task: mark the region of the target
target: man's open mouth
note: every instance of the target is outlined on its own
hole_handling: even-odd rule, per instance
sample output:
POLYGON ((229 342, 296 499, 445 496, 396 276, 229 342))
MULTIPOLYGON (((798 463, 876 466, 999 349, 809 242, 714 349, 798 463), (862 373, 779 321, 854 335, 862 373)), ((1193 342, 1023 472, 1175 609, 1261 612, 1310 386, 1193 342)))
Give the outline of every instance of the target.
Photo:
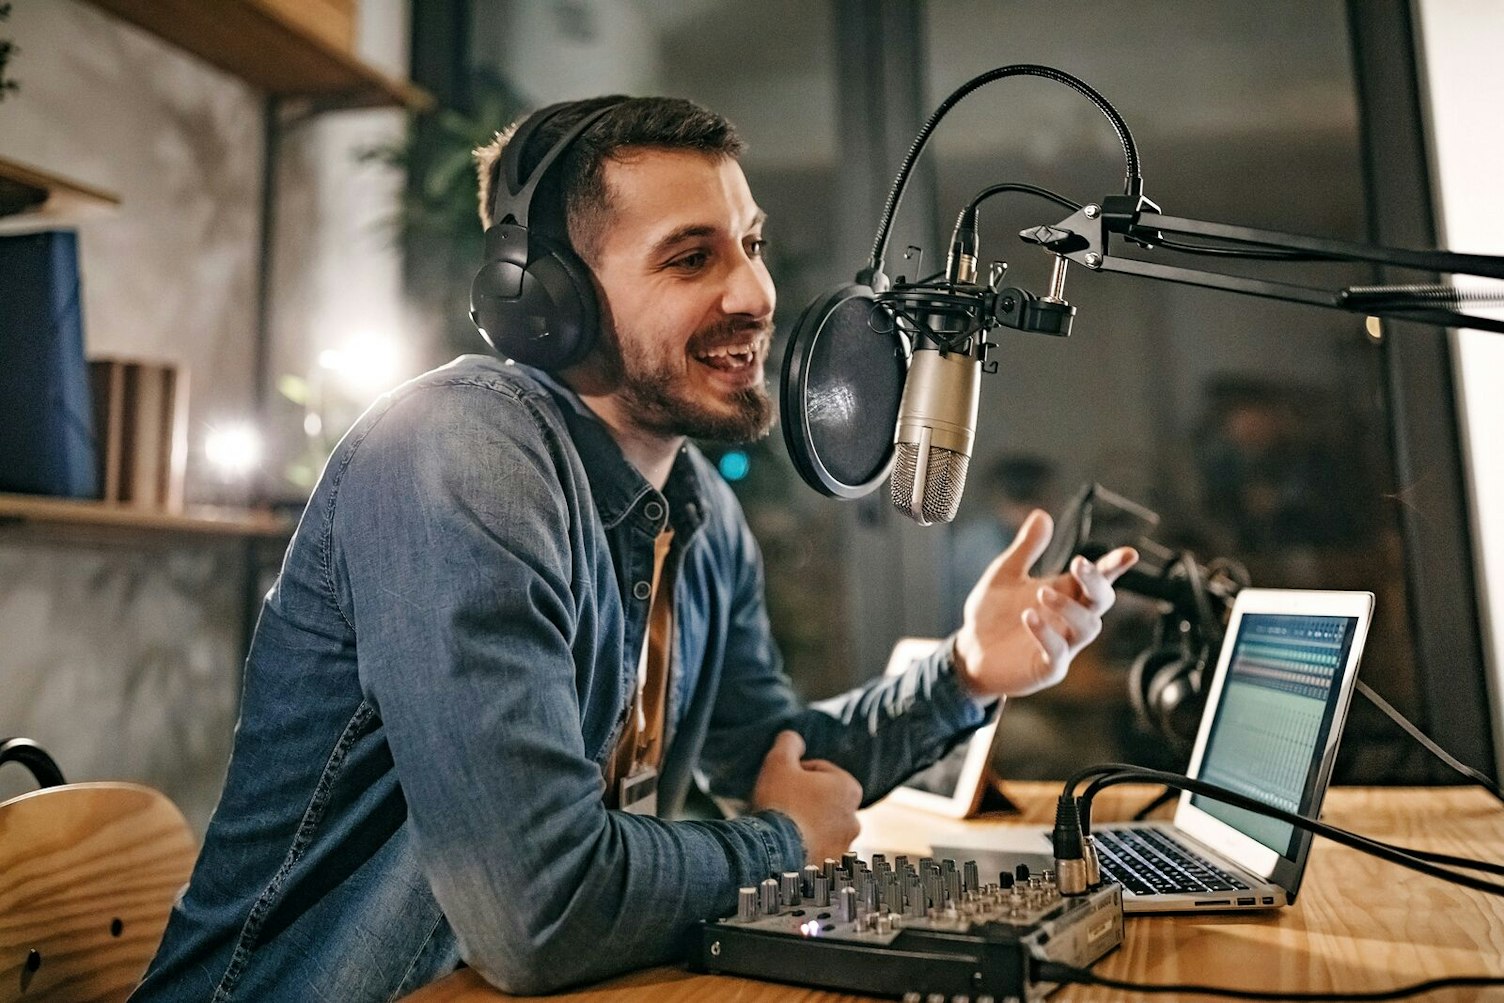
POLYGON ((695 353, 694 359, 714 369, 730 372, 738 371, 753 365, 757 358, 757 343, 751 341, 741 344, 722 346, 695 353))

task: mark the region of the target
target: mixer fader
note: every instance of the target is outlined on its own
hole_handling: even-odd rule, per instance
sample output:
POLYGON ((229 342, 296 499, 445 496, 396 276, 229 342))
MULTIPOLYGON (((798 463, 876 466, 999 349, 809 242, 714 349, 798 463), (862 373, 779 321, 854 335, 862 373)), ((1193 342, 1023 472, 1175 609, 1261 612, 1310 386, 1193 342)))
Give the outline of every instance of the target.
POLYGON ((703 925, 698 963, 703 970, 917 1000, 1038 1000, 1057 986, 1033 978, 1034 966, 1045 960, 1086 967, 1121 943, 1123 930, 1120 886, 1109 883, 1081 895, 1062 896, 1050 871, 1030 875, 1026 865, 984 883, 975 863, 873 854, 869 862, 847 853, 843 858, 768 877, 757 886, 740 888, 737 915, 703 925))

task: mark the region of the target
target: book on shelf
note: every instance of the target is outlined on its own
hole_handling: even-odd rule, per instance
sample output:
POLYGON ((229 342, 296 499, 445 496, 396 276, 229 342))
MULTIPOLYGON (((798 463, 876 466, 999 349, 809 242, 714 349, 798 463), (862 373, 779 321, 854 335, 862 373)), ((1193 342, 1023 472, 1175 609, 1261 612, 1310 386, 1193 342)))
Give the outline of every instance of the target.
POLYGON ((84 359, 81 281, 76 233, 61 230, 0 236, 0 401, 4 401, 0 424, 0 491, 82 498, 97 497, 98 488, 88 375, 84 359))
POLYGON ((89 364, 99 462, 98 479, 103 500, 139 508, 175 512, 182 512, 187 451, 187 371, 174 363, 119 359, 94 359, 89 364))

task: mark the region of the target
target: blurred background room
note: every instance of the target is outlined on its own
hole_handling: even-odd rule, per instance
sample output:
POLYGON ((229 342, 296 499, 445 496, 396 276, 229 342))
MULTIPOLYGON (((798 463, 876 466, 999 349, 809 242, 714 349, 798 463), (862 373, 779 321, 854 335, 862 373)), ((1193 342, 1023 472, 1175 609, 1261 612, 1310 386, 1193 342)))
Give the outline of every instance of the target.
MULTIPOLYGON (((1079 75, 1110 100, 1135 132, 1148 194, 1169 214, 1372 243, 1504 254, 1504 222, 1489 175, 1504 154, 1487 91, 1465 83, 1504 41, 1504 12, 1487 0, 891 0, 218 0, 10 0, 0 10, 0 236, 46 240, 25 253, 73 253, 81 288, 39 362, 33 336, 0 329, 8 454, 0 458, 0 735, 36 738, 73 779, 136 779, 166 791, 201 831, 219 793, 236 718, 241 664, 259 601, 327 451, 366 404, 399 381, 483 345, 465 311, 482 244, 469 150, 527 110, 554 101, 613 92, 686 96, 728 116, 749 144, 742 165, 768 221, 769 263, 779 291, 775 363, 801 308, 864 264, 893 174, 926 116, 957 85, 996 65, 1039 62, 1079 75), (33 411, 66 399, 76 476, 37 481, 25 464, 59 459, 33 411), (29 372, 71 358, 80 379, 53 392, 29 372)), ((970 485, 955 523, 922 529, 898 516, 881 491, 853 503, 824 498, 801 483, 778 434, 755 444, 703 444, 740 497, 765 553, 772 623, 797 689, 812 700, 880 673, 897 638, 953 631, 967 590, 1035 504, 1058 513, 1092 483, 1158 517, 1101 530, 1154 544, 1263 587, 1371 589, 1379 600, 1362 678, 1458 757, 1497 776, 1504 753, 1504 473, 1499 468, 1501 336, 1470 335, 1111 275, 1073 276, 1074 333, 1064 340, 1000 332, 997 373, 985 377, 970 485)), ((909 244, 939 261, 956 211, 987 184, 1022 181, 1095 202, 1121 184, 1121 149, 1099 112, 1067 88, 1017 77, 984 88, 948 117, 921 160, 896 224, 890 273, 909 244)), ((1131 682, 1164 610, 1127 593, 1063 686, 1009 704, 992 764, 1002 778, 1052 778, 1104 759, 1182 766, 1183 747, 1134 706, 1131 682)), ((1373 708, 1359 701, 1349 721, 1337 782, 1414 783, 1453 779, 1373 708)), ((1066 214, 1047 202, 1010 194, 982 210, 982 259, 1008 261, 1010 284, 1045 288, 1048 258, 1013 235, 1066 214)), ((1291 281, 1361 282, 1374 274, 1352 266, 1310 266, 1291 281)), ((10 254, 0 258, 0 300, 30 281, 10 254)), ((27 788, 22 777, 0 776, 0 799, 27 788)), ((1246 275, 1291 275, 1283 265, 1246 266, 1246 275)))

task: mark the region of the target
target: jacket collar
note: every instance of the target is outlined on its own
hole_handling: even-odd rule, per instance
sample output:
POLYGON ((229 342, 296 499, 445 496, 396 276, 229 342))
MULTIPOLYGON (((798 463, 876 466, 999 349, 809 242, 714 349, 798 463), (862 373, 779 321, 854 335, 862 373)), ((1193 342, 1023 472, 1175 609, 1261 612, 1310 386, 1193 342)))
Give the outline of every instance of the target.
MULTIPOLYGON (((550 373, 526 365, 512 363, 552 394, 559 401, 565 421, 589 479, 596 506, 606 529, 613 529, 653 498, 665 502, 677 536, 687 540, 703 521, 703 490, 691 453, 693 448, 685 444, 676 456, 662 494, 656 491, 626 458, 607 427, 573 390, 550 373)), ((661 515, 658 520, 646 519, 648 523, 661 522, 661 515)))

